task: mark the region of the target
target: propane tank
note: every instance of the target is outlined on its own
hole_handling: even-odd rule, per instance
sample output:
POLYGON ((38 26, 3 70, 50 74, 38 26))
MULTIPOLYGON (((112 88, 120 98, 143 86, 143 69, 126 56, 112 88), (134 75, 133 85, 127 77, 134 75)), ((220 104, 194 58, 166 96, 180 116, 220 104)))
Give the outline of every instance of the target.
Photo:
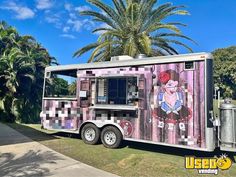
POLYGON ((232 101, 228 99, 226 99, 220 106, 220 123, 221 121, 220 130, 220 135, 221 147, 231 148, 235 148, 236 134, 236 106, 230 102, 232 101))

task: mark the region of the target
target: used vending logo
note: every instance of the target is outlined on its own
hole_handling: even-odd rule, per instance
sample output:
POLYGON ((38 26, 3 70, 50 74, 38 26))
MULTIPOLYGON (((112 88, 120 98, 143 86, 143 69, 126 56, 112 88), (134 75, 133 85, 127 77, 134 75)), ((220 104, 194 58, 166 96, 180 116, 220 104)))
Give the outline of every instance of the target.
POLYGON ((213 158, 206 157, 202 157, 186 156, 185 159, 185 168, 188 169, 197 169, 199 174, 218 174, 219 169, 223 170, 227 170, 231 167, 232 163, 231 159, 225 155, 221 155, 220 157, 211 157, 213 158))

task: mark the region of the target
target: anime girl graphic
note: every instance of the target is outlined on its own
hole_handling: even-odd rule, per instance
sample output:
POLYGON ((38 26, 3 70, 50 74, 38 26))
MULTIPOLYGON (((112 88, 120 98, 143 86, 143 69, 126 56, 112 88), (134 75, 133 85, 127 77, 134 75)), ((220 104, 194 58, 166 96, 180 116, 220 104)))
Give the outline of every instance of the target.
POLYGON ((156 100, 157 100, 158 106, 156 110, 156 115, 159 121, 158 122, 158 126, 161 130, 161 134, 160 141, 162 142, 166 142, 174 144, 179 144, 178 140, 181 136, 185 136, 186 134, 187 123, 189 118, 191 117, 191 112, 189 108, 185 105, 184 104, 184 88, 183 90, 181 80, 178 73, 176 71, 172 70, 167 70, 162 72, 161 72, 158 77, 158 81, 159 89, 156 100))
POLYGON ((176 71, 172 70, 166 70, 168 71, 161 72, 159 76, 159 81, 158 83, 160 87, 160 91, 159 91, 157 100, 159 105, 157 113, 159 116, 165 119, 172 119, 177 121, 178 120, 187 118, 189 114, 189 112, 188 108, 184 106, 184 102, 183 98, 184 94, 183 90, 180 85, 180 80, 179 75, 176 71))
POLYGON ((159 104, 161 108, 167 115, 171 113, 173 113, 177 115, 179 114, 178 111, 182 108, 183 102, 183 98, 182 93, 181 91, 177 91, 178 83, 178 81, 175 81, 171 79, 169 74, 167 73, 161 73, 160 77, 162 84, 164 84, 163 88, 164 88, 163 92, 160 92, 159 95, 159 104), (164 74, 164 78, 163 76, 164 74))

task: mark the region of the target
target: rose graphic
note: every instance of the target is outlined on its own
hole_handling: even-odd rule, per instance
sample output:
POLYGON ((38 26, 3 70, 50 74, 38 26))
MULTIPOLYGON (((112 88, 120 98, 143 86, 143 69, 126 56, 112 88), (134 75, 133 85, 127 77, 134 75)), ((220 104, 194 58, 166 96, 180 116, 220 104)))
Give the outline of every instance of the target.
POLYGON ((170 79, 171 77, 169 73, 165 72, 161 72, 159 76, 159 79, 162 84, 166 84, 170 79))

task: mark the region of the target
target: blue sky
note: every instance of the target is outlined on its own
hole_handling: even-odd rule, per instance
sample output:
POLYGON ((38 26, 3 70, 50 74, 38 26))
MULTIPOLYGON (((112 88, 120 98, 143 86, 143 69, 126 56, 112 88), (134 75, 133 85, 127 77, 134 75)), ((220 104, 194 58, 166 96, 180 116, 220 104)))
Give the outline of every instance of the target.
MULTIPOLYGON (((87 61, 89 54, 84 55, 80 58, 73 58, 72 55, 78 49, 91 42, 95 42, 99 34, 92 34, 91 32, 93 28, 101 25, 94 22, 89 18, 79 16, 79 11, 89 9, 94 9, 84 0, 0 0, 0 20, 4 20, 9 24, 15 27, 19 31, 21 35, 31 35, 49 51, 50 55, 56 57, 60 64, 83 63, 87 61)), ((235 21, 236 17, 236 0, 159 0, 159 4, 171 2, 175 5, 185 5, 190 13, 190 16, 176 16, 166 20, 169 21, 178 21, 187 24, 187 27, 181 28, 182 32, 196 41, 199 44, 197 45, 188 42, 184 42, 193 48, 194 52, 210 52, 217 48, 227 47, 232 45, 236 45, 236 25, 235 21)), ((178 48, 180 53, 186 53, 187 51, 182 48, 178 48)), ((110 4, 112 0, 102 0, 105 2, 110 4)))

